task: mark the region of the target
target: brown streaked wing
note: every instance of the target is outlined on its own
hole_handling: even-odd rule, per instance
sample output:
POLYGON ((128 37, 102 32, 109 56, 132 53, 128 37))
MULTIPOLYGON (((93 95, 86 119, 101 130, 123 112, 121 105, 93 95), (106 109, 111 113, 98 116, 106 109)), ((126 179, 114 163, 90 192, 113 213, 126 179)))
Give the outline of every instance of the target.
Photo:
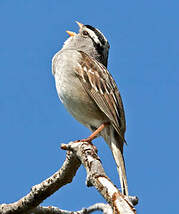
POLYGON ((123 106, 119 91, 116 84, 114 80, 108 71, 105 66, 104 66, 100 63, 83 52, 79 51, 81 55, 81 66, 76 67, 76 73, 85 89, 87 92, 93 99, 98 106, 106 115, 112 123, 114 127, 121 137, 124 139, 124 135, 126 127, 125 120, 125 118, 123 106))

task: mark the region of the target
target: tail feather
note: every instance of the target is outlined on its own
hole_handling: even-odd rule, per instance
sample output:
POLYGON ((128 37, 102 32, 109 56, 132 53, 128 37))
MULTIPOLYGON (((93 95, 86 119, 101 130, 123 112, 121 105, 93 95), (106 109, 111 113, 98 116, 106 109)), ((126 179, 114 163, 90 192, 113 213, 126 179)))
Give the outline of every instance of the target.
POLYGON ((118 134, 117 136, 113 127, 110 128, 110 134, 108 131, 108 136, 106 136, 106 133, 104 138, 106 142, 107 142, 110 147, 114 158, 117 166, 117 168, 119 175, 121 187, 122 194, 129 196, 128 195, 128 187, 126 173, 124 160, 123 153, 123 142, 121 142, 120 137, 118 134))
POLYGON ((119 175, 121 186, 122 193, 125 195, 128 195, 128 189, 126 173, 124 160, 123 155, 120 149, 119 150, 119 146, 115 144, 117 144, 120 142, 116 142, 116 139, 112 139, 111 142, 111 148, 113 155, 114 158, 117 165, 117 168, 119 175))

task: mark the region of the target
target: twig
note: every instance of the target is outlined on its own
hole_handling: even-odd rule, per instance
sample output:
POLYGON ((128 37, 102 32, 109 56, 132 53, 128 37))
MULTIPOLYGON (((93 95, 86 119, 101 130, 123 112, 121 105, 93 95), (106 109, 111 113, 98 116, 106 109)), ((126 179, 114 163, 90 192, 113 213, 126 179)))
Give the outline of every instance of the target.
MULTIPOLYGON (((106 175, 102 166, 99 158, 97 155, 96 147, 86 142, 71 142, 68 144, 64 144, 60 147, 68 152, 67 153, 66 159, 60 170, 59 170, 53 175, 41 183, 36 185, 32 187, 31 191, 25 196, 18 201, 10 204, 4 204, 0 205, 0 214, 12 214, 31 213, 36 212, 52 214, 66 213, 71 211, 64 211, 54 207, 42 207, 38 205, 55 192, 61 187, 68 183, 70 183, 75 175, 81 163, 83 164, 86 169, 87 173, 87 178, 86 182, 87 186, 94 186, 106 200, 112 208, 113 213, 128 214, 135 214, 136 212, 130 199, 134 202, 136 199, 135 197, 127 198, 119 192, 117 188, 106 175)), ((100 204, 98 204, 88 208, 88 213, 89 213, 95 210, 103 210, 104 213, 111 213, 111 210, 108 205, 102 207, 100 204)), ((80 212, 85 213, 87 209, 84 209, 80 212)))
POLYGON ((17 214, 24 213, 36 207, 41 203, 48 197, 58 190, 60 188, 66 184, 72 182, 73 177, 75 176, 76 172, 81 164, 77 157, 73 153, 68 151, 67 154, 66 159, 62 166, 60 170, 59 170, 53 175, 41 183, 36 185, 32 187, 30 193, 29 193, 18 201, 10 204, 4 204, 0 205, 0 214, 17 214))
POLYGON ((100 160, 98 156, 97 157, 96 149, 93 145, 86 142, 71 142, 68 144, 63 144, 61 147, 66 150, 73 151, 77 156, 86 169, 87 175, 87 181, 86 179, 87 186, 94 186, 112 207, 114 213, 127 214, 135 214, 136 212, 133 205, 130 200, 130 199, 121 194, 117 188, 106 175, 103 168, 100 160))
POLYGON ((93 212, 98 210, 103 212, 105 214, 111 214, 113 213, 111 208, 108 204, 98 203, 96 204, 95 204, 87 208, 84 208, 78 211, 72 211, 62 210, 56 207, 50 206, 46 207, 42 206, 39 206, 34 209, 30 212, 27 213, 29 214, 73 214, 71 213, 76 214, 89 214, 93 212))

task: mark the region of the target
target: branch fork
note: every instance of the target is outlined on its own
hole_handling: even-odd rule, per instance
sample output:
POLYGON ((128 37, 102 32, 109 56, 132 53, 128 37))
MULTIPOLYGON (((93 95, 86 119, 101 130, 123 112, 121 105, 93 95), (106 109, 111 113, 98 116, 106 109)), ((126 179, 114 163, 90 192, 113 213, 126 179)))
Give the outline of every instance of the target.
POLYGON ((43 182, 32 187, 30 192, 25 196, 16 202, 9 204, 0 204, 0 214, 17 214, 24 213, 33 214, 31 213, 39 214, 52 213, 54 214, 65 213, 69 214, 72 211, 65 211, 58 208, 52 207, 43 207, 39 206, 44 200, 55 192, 63 186, 71 182, 81 164, 82 163, 85 168, 87 173, 87 177, 86 182, 87 186, 94 186, 103 197, 104 197, 108 204, 97 204, 77 212, 80 213, 89 213, 95 210, 101 210, 107 214, 113 213, 128 214, 135 214, 136 212, 134 206, 138 201, 137 197, 126 197, 120 193, 116 186, 110 180, 105 173, 101 163, 100 159, 97 154, 97 149, 92 143, 84 142, 71 142, 67 144, 62 144, 61 147, 63 150, 67 150, 66 159, 60 169, 50 177, 43 181, 43 182))

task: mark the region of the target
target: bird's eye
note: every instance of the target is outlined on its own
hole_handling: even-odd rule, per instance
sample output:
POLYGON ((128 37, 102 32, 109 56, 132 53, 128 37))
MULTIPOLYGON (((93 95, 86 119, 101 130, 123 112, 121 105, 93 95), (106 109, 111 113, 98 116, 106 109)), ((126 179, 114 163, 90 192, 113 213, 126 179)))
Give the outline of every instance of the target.
POLYGON ((84 36, 87 36, 88 34, 88 32, 86 31, 84 31, 82 32, 84 36))

